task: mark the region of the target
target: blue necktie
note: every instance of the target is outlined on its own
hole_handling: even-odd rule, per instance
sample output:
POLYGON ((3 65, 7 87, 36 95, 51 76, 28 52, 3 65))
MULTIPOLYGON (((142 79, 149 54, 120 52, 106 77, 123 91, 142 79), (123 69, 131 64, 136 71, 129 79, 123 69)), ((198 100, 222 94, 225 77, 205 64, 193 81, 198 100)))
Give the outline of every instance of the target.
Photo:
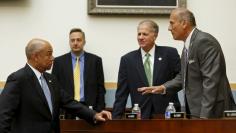
POLYGON ((43 73, 40 77, 41 85, 42 88, 47 101, 49 108, 52 114, 52 107, 51 94, 46 81, 43 75, 43 73))

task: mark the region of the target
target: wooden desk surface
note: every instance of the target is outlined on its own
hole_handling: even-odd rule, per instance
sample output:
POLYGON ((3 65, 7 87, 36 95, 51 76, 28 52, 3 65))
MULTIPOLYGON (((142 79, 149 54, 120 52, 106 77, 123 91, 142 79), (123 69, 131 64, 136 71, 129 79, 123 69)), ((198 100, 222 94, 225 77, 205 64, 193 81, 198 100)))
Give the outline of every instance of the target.
POLYGON ((161 119, 163 120, 115 120, 107 121, 107 122, 96 125, 91 125, 86 122, 83 120, 61 120, 61 133, 236 133, 236 119, 229 119, 207 120, 189 120, 185 119, 179 120, 167 120, 161 119))

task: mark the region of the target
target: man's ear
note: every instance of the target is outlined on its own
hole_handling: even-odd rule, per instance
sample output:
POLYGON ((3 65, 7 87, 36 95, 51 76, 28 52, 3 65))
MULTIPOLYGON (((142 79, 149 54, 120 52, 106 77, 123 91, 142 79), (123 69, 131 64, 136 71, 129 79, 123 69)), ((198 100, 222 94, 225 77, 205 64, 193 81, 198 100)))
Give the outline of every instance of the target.
POLYGON ((185 20, 183 20, 182 23, 183 28, 185 29, 189 26, 189 22, 185 20))
POLYGON ((38 61, 39 55, 38 53, 35 53, 31 55, 31 59, 35 61, 36 63, 38 61))

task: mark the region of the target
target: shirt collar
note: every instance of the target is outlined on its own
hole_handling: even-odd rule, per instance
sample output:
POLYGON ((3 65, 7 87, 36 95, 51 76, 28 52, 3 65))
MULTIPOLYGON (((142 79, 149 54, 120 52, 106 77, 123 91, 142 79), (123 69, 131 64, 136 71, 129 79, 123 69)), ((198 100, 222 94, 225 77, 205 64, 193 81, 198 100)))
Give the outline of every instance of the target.
MULTIPOLYGON (((71 53, 72 59, 75 60, 76 60, 77 56, 72 52, 71 53)), ((79 59, 84 56, 84 51, 80 54, 79 59)))
POLYGON ((190 40, 192 36, 193 32, 196 28, 195 29, 194 27, 188 36, 185 42, 184 43, 185 46, 188 50, 190 45, 190 40))
POLYGON ((34 67, 27 63, 27 65, 31 68, 38 79, 39 81, 40 79, 40 78, 42 74, 43 73, 41 73, 36 69, 34 67))
MULTIPOLYGON (((150 54, 150 57, 154 57, 155 49, 155 45, 153 45, 153 46, 148 53, 150 54)), ((141 47, 141 50, 142 58, 145 58, 146 53, 141 47)))

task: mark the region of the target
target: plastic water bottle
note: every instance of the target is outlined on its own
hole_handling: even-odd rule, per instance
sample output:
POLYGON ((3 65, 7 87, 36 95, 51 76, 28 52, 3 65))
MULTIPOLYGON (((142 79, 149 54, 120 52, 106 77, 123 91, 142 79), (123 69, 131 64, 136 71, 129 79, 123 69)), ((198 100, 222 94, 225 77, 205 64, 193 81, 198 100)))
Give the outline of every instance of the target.
POLYGON ((137 115, 137 119, 141 119, 141 110, 139 106, 139 104, 134 104, 134 107, 132 109, 132 113, 136 113, 137 115))
POLYGON ((174 103, 173 102, 169 102, 169 104, 166 109, 165 116, 166 119, 170 119, 171 117, 171 113, 177 112, 176 111, 174 105, 174 103))

